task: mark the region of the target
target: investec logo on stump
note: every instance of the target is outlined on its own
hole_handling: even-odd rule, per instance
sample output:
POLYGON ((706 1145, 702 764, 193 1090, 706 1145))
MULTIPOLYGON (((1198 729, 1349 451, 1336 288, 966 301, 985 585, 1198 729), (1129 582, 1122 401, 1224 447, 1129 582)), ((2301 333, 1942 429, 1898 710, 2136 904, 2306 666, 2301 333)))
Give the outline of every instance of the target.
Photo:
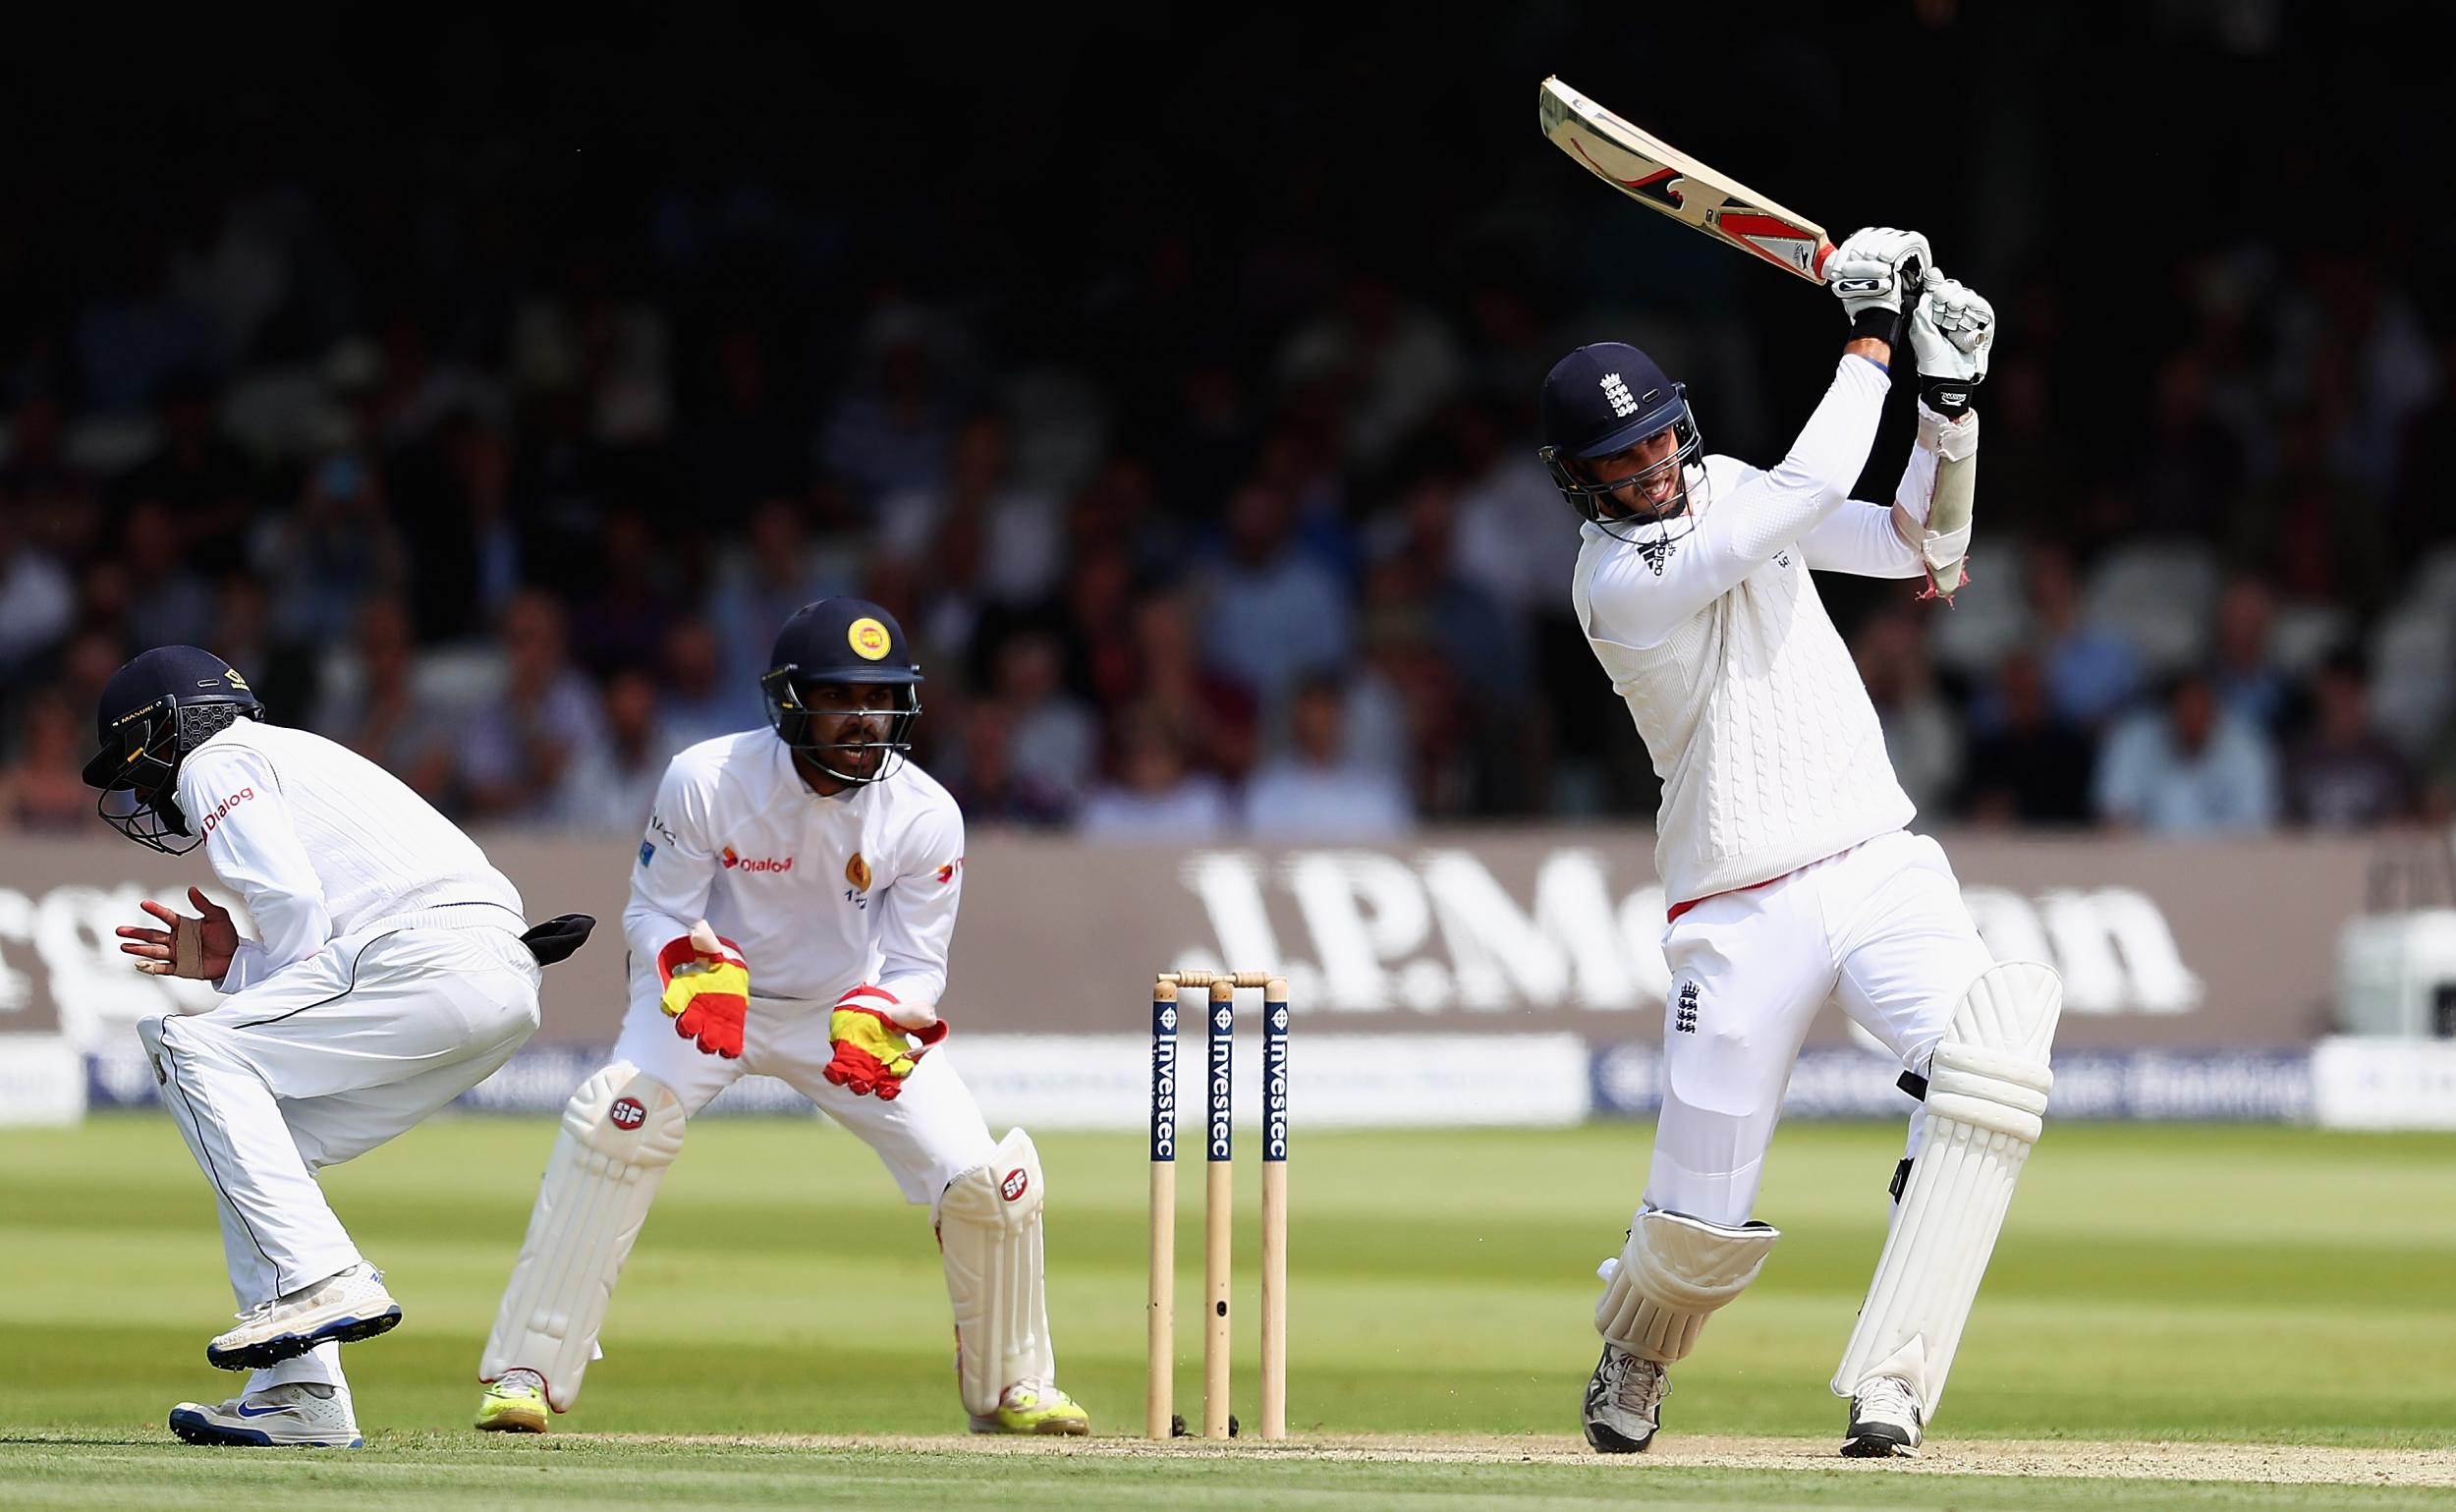
MULTIPOLYGON (((1308 1011, 1482 1013, 1528 1008, 1625 1011, 1663 1007, 1673 981, 1661 948, 1666 899, 1655 882, 1620 894, 1601 852, 1568 845, 1543 854, 1527 895, 1514 895, 1476 853, 1462 849, 1430 849, 1406 857, 1366 850, 1291 851, 1270 864, 1252 852, 1200 852, 1186 858, 1180 876, 1205 909, 1213 938, 1182 941, 1175 961, 1202 969, 1227 961, 1282 962, 1292 1001, 1308 1011)), ((2041 960, 2063 974, 2066 1013, 2178 1015, 2202 1006, 2205 984, 2185 963, 2160 905, 2147 893, 2129 887, 2050 888, 2032 895, 1997 886, 1970 885, 1963 898, 1997 958, 2041 960)))

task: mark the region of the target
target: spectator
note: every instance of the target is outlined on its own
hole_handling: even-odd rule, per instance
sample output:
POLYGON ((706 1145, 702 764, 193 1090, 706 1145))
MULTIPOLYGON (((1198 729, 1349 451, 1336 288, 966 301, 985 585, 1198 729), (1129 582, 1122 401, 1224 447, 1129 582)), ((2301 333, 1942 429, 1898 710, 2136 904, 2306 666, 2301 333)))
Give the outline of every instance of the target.
POLYGON ((1095 789, 1080 811, 1078 827, 1085 835, 1104 839, 1164 839, 1180 841, 1210 839, 1226 833, 1233 819, 1227 790, 1215 777, 1189 771, 1183 736, 1155 706, 1138 704, 1119 719, 1117 733, 1116 782, 1095 789))
POLYGON ((182 559, 200 574, 215 578, 243 568, 247 529, 255 508, 252 470, 244 454, 222 433, 215 415, 212 389, 197 372, 176 373, 165 387, 158 410, 161 443, 151 456, 118 480, 111 492, 119 501, 159 500, 169 507, 178 529, 182 559))
POLYGON ((2155 836, 2189 837, 2258 834, 2274 827, 2278 813, 2276 757, 2267 741, 2256 729, 2223 708, 2206 677, 2187 673, 2171 680, 2156 706, 2129 716, 2108 738, 2096 775, 2095 805, 2099 817, 2111 826, 2142 829, 2155 836))
POLYGON ((2271 653, 2270 637, 2274 614, 2272 596, 2266 584, 2256 578, 2239 577, 2228 583, 2217 604, 2212 684, 2226 709, 2268 734, 2275 735, 2285 723, 2292 690, 2290 679, 2271 653))
POLYGON ((1938 695, 1918 620, 1898 609, 1872 614, 1861 627, 1852 645, 1858 668, 1881 723, 1886 752, 1902 788, 1923 814, 1941 816, 1962 776, 1964 752, 1960 723, 1950 705, 1938 695))
POLYGON ((1974 739, 1964 767, 1965 783, 1958 807, 1965 820, 1991 825, 2078 826, 2089 822, 2095 752, 2087 737, 2054 719, 2037 657, 2026 650, 2015 650, 1996 668, 1994 729, 1974 739))
POLYGON ((726 675, 716 635, 706 620, 694 617, 677 620, 667 629, 662 657, 662 686, 658 689, 659 718, 667 740, 677 752, 711 738, 760 727, 765 719, 763 698, 755 681, 743 681, 726 675))
POLYGON ((767 669, 776 635, 790 616, 804 605, 842 589, 825 583, 813 562, 802 507, 790 498, 771 498, 754 507, 742 547, 722 563, 713 591, 713 621, 723 643, 727 676, 743 686, 754 687, 767 669))
POLYGON ((382 766, 430 801, 444 793, 452 773, 453 733, 447 716, 418 693, 410 615, 402 599, 381 597, 369 600, 361 611, 355 641, 355 666, 344 683, 318 700, 310 727, 382 766))
POLYGON ((1010 711, 994 699, 975 705, 961 716, 962 741, 945 776, 970 826, 1014 825, 1047 828, 1061 823, 1069 816, 1069 808, 1061 794, 1017 773, 1014 762, 1015 722, 1010 711))
MULTIPOLYGON (((28 395, 9 420, 5 455, 0 457, 0 530, 5 530, 15 516, 23 542, 60 558, 73 559, 95 546, 100 532, 100 491, 90 471, 68 457, 64 445, 66 413, 58 398, 46 391, 28 395)), ((0 567, 5 567, 5 553, 0 553, 0 567)))
POLYGON ((565 767, 554 797, 555 817, 567 828, 605 833, 641 832, 645 829, 664 771, 675 751, 659 732, 656 688, 646 673, 635 666, 617 670, 607 687, 604 702, 605 737, 577 748, 565 767))
POLYGON ((1291 502, 1282 491, 1250 485, 1230 502, 1227 524, 1227 557, 1199 574, 1204 603, 1202 648, 1204 662, 1236 679, 1266 704, 1275 704, 1302 670, 1343 663, 1351 649, 1348 598, 1332 574, 1297 552, 1290 543, 1291 502))
POLYGON ((1413 824, 1412 807, 1403 786, 1385 773, 1355 764, 1348 756, 1345 726, 1347 690, 1337 674, 1313 673, 1300 680, 1291 704, 1288 753, 1260 767, 1246 792, 1245 812, 1248 829, 1258 838, 1317 842, 1386 838, 1403 832, 1413 824))
POLYGON ((253 553, 259 574, 280 585, 274 607, 276 637, 292 644, 320 645, 341 639, 351 626, 362 600, 374 593, 397 591, 404 582, 404 554, 386 513, 380 479, 359 453, 344 451, 329 455, 309 470, 294 509, 264 529, 253 553))
POLYGON ((1012 448, 1007 424, 996 416, 982 415, 969 420, 957 433, 942 481, 891 495, 879 506, 880 539, 889 552, 915 562, 927 559, 932 536, 956 527, 977 534, 982 554, 980 585, 989 598, 1008 604, 1033 604, 1046 597, 1059 579, 1063 541, 1056 502, 1044 494, 1017 487, 1011 479, 1012 448))
POLYGON ((423 642, 454 641, 476 634, 499 614, 522 580, 522 550, 510 508, 512 454, 503 434, 473 410, 460 408, 444 417, 427 442, 405 455, 396 471, 403 481, 398 495, 418 639, 423 642))
POLYGON ((2055 717, 2078 728, 2094 731, 2121 713, 2138 693, 2143 674, 2138 653, 2121 636, 2083 621, 2071 557, 2060 546, 2039 542, 2026 552, 2025 569, 2028 605, 2034 623, 2033 644, 2038 647, 2055 717))
POLYGON ((502 691, 471 720, 461 744, 459 781, 469 812, 478 818, 535 820, 549 816, 551 801, 577 752, 603 743, 602 719, 595 690, 568 664, 565 620, 558 601, 541 590, 528 590, 516 596, 504 611, 500 644, 507 677, 502 691))
POLYGON ((610 516, 599 543, 600 569, 595 583, 571 611, 571 628, 581 661, 591 674, 602 679, 623 668, 643 669, 654 667, 663 649, 668 629, 680 611, 674 584, 675 553, 639 508, 620 508, 610 516))
POLYGON ((2342 652, 2326 661, 2314 682, 2314 726, 2289 749, 2285 770, 2286 812, 2291 823, 2335 830, 2371 828, 2411 818, 2416 807, 2416 779, 2406 759, 2371 723, 2364 665, 2358 655, 2342 652))
POLYGON ((80 779, 88 742, 87 723, 57 689, 46 688, 31 696, 25 710, 23 734, 15 759, 0 769, 0 828, 31 833, 60 833, 81 830, 92 821, 95 795, 80 779))
POLYGON ((874 371, 865 383, 844 397, 826 422, 820 442, 820 459, 828 471, 845 479, 866 506, 911 490, 933 487, 942 476, 952 425, 934 365, 921 339, 907 332, 890 334, 877 356, 874 371))
POLYGON ((71 577, 58 561, 21 539, 11 500, 0 499, 0 676, 15 681, 23 667, 36 654, 52 646, 70 630, 77 612, 77 595, 71 577))
POLYGON ((204 644, 213 613, 212 593, 200 576, 187 565, 180 529, 168 506, 158 499, 145 499, 132 507, 116 533, 115 554, 128 575, 127 633, 137 647, 204 644))
POLYGON ((1243 779, 1256 762, 1258 741, 1258 706, 1244 685, 1202 666, 1186 603, 1172 594, 1150 594, 1131 609, 1132 680, 1124 697, 1112 700, 1108 706, 1119 709, 1139 700, 1158 709, 1173 728, 1183 733, 1194 765, 1232 783, 1243 779))
POLYGON ((1098 724, 1093 715, 1062 687, 1063 662, 1055 637, 1043 631, 1032 631, 1008 641, 1000 652, 995 694, 1012 728, 1008 763, 1016 780, 1069 805, 1081 797, 1094 775, 1098 750, 1098 724))

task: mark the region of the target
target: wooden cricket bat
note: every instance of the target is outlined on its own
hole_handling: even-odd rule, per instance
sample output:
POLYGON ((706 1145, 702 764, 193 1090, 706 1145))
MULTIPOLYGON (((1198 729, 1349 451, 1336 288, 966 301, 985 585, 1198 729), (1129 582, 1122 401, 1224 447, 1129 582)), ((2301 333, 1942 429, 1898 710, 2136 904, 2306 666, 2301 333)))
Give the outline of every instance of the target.
POLYGON ((1812 282, 1822 284, 1821 267, 1833 248, 1823 229, 1661 141, 1552 77, 1540 87, 1540 122, 1543 135, 1564 152, 1632 198, 1812 282))

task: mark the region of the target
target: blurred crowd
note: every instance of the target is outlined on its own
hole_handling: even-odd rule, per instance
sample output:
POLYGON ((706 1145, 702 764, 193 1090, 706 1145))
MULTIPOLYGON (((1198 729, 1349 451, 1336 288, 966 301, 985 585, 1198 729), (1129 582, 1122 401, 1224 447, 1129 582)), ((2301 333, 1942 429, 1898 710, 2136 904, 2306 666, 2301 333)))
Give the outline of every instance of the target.
MULTIPOLYGON (((763 720, 755 681, 781 619, 809 598, 860 592, 901 617, 926 673, 917 757, 958 793, 974 825, 1066 826, 1092 835, 1371 837, 1437 820, 1651 814, 1656 780, 1567 611, 1577 523, 1534 456, 1532 398, 1549 363, 1582 340, 1637 339, 1690 383, 1709 448, 1771 463, 1821 388, 1842 322, 1811 294, 1625 206, 1522 133, 1494 145, 1484 197, 1410 207, 1405 243, 1336 156, 1293 154, 1232 221, 1122 192, 1059 247, 1013 218, 1015 189, 814 184, 750 154, 595 182, 582 214, 497 140, 428 141, 335 171, 285 154, 304 123, 276 112, 212 161, 117 185, 107 213, 68 213, 81 186, 36 170, 0 196, 0 830, 79 830, 92 808, 78 779, 101 681, 137 648, 203 644, 247 670, 273 716, 345 741, 468 820, 595 830, 636 829, 673 751, 763 720), (1600 273, 1590 224, 1638 256, 1600 273)), ((2129 286, 2155 311, 2110 359, 2094 293, 2020 246, 1955 270, 1995 298, 2004 325, 1986 386, 1974 580, 1951 608, 1900 583, 1825 583, 1924 821, 2224 834, 2445 818, 2456 804, 2456 322, 2424 301, 2412 227, 2389 215, 2302 242, 2233 233, 2133 246, 2129 286)), ((2244 140, 2260 175, 2321 184, 2320 163, 2244 140)), ((1886 500, 1908 428, 1896 415, 1862 495, 1886 500)))

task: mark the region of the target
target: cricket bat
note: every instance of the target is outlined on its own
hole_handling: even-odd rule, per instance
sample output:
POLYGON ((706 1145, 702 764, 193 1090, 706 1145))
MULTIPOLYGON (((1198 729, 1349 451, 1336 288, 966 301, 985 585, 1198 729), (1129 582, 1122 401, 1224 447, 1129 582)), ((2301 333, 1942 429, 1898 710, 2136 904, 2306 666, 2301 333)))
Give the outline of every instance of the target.
POLYGON ((1540 122, 1543 135, 1564 152, 1632 198, 1811 282, 1822 283, 1821 267, 1833 247, 1822 228, 1661 141, 1552 77, 1540 87, 1540 122))

